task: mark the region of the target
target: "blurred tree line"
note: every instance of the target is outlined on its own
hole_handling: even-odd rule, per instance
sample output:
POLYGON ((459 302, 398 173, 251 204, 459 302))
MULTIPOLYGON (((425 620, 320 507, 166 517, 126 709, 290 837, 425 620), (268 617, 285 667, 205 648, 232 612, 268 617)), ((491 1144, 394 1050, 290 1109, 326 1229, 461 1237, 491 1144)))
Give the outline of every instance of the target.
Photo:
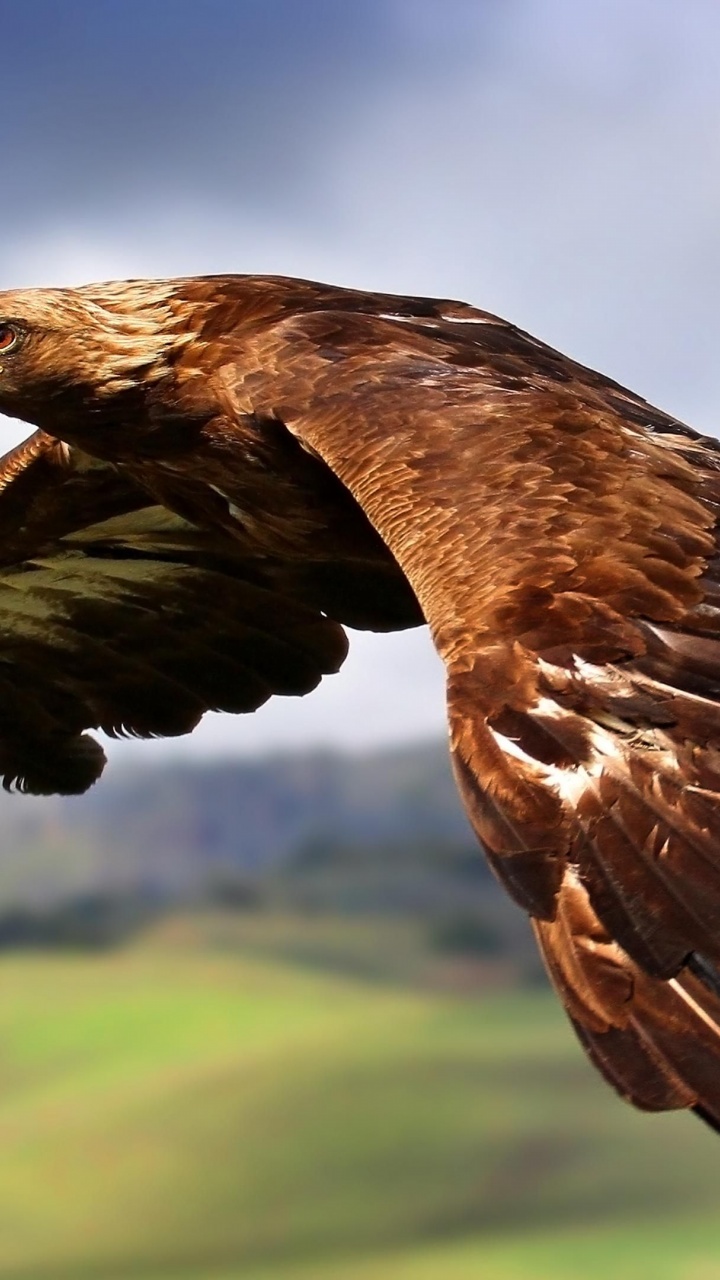
POLYGON ((37 800, 15 795, 0 799, 0 948, 35 947, 103 948, 123 943, 163 914, 190 906, 244 917, 241 933, 250 948, 277 951, 303 961, 370 974, 403 976, 449 971, 455 958, 505 972, 510 964, 515 981, 537 977, 538 966, 525 921, 496 884, 470 832, 457 798, 443 744, 356 755, 323 752, 272 757, 262 761, 170 765, 109 776, 86 797, 37 800))

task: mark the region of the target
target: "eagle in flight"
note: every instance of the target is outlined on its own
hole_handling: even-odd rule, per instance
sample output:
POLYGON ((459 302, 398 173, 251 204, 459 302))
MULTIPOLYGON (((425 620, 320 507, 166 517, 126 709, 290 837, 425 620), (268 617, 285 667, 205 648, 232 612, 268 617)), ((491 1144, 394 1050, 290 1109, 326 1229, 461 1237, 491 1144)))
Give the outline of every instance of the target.
POLYGON ((457 782, 468 816, 497 876, 530 917, 549 972, 587 1054, 620 1094, 647 1111, 688 1107, 720 1129, 720 446, 506 322, 462 303, 367 293, 277 277, 219 276, 0 293, 0 410, 40 428, 0 462, 0 769, 6 786, 37 794, 82 792, 100 776, 105 756, 87 728, 146 737, 190 733, 205 711, 250 712, 274 694, 305 694, 343 663, 346 626, 386 632, 427 623, 446 667, 450 745, 457 782))

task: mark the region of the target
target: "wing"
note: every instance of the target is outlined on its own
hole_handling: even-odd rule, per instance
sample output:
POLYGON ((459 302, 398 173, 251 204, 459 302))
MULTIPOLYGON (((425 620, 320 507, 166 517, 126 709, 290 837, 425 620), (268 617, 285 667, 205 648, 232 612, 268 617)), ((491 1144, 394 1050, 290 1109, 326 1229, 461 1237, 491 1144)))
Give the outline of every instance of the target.
POLYGON ((341 665, 348 645, 342 628, 296 595, 240 544, 201 529, 162 506, 117 470, 39 432, 0 461, 0 770, 4 784, 37 794, 82 792, 99 776, 105 760, 101 747, 84 730, 96 727, 111 735, 162 736, 188 733, 208 709, 238 712, 255 710, 274 693, 303 695, 341 665))
POLYGON ((611 381, 582 368, 496 318, 449 303, 420 314, 389 310, 373 317, 328 310, 279 322, 258 359, 274 369, 271 385, 252 372, 238 387, 238 402, 281 415, 291 432, 332 467, 369 516, 411 581, 447 667, 449 720, 454 767, 467 811, 496 873, 531 916, 549 970, 591 1058, 621 1093, 645 1109, 691 1106, 720 1125, 720 571, 716 518, 720 505, 720 454, 717 443, 701 438, 611 381))

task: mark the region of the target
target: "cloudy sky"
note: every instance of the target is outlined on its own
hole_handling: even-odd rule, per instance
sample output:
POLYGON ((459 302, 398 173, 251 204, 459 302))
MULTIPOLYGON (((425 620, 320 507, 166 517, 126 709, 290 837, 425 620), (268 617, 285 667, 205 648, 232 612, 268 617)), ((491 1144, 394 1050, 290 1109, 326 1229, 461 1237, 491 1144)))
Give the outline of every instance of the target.
MULTIPOLYGON (((286 273, 362 287, 459 297, 506 316, 711 433, 720 422, 720 7, 712 0, 431 0, 62 0, 0 0, 0 287, 77 283, 99 278, 236 271, 286 273)), ((345 671, 304 702, 279 700, 248 720, 209 717, 186 749, 207 752, 231 746, 243 751, 310 742, 357 744, 402 740, 443 730, 442 677, 424 634, 356 639, 345 671)), ((155 759, 164 747, 133 744, 122 748, 125 757, 155 759)), ((0 418, 1 444, 13 444, 26 429, 0 418)))

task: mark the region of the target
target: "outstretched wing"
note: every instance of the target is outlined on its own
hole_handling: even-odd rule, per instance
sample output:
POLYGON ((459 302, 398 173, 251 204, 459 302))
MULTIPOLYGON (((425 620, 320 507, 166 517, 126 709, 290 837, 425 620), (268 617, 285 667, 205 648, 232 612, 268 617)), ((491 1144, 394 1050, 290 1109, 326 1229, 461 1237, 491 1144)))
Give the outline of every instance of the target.
POLYGON ((442 303, 433 314, 344 315, 332 310, 285 320, 274 329, 265 358, 285 379, 281 392, 253 376, 238 387, 238 400, 281 415, 292 433, 333 467, 379 530, 415 589, 447 668, 451 743, 456 774, 468 813, 497 874, 531 917, 551 975, 593 1060, 622 1094, 646 1109, 690 1106, 720 1125, 720 571, 716 519, 720 504, 719 448, 632 395, 491 316, 442 303))
POLYGON ((208 709, 236 712, 253 711, 275 693, 304 694, 341 665, 347 648, 344 630, 314 607, 282 590, 260 561, 247 556, 245 549, 168 511, 116 469, 38 432, 0 461, 0 771, 4 784, 37 794, 83 792, 99 775, 105 762, 102 748, 84 730, 96 727, 111 735, 162 736, 188 733, 208 709))

